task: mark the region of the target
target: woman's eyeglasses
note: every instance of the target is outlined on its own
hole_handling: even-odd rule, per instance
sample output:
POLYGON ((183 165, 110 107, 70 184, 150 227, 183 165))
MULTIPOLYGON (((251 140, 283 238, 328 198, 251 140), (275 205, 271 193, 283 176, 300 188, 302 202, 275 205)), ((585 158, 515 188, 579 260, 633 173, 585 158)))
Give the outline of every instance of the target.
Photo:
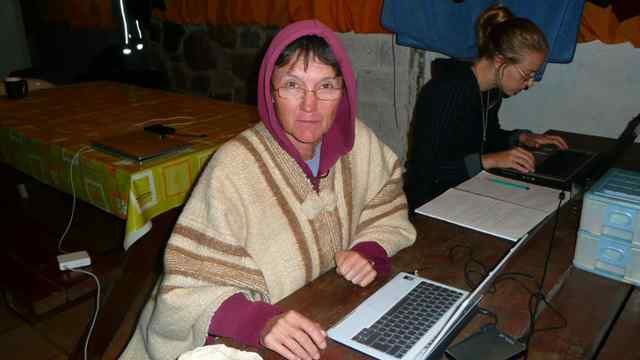
POLYGON ((515 69, 517 70, 521 77, 523 82, 529 85, 529 86, 533 85, 534 82, 536 77, 536 72, 531 72, 527 75, 518 65, 514 64, 512 64, 515 69))
POLYGON ((314 93, 317 99, 327 101, 340 99, 343 89, 343 82, 341 77, 336 77, 323 82, 313 90, 306 89, 304 85, 296 81, 288 81, 282 86, 275 88, 274 91, 280 98, 287 99, 296 99, 296 100, 304 98, 308 91, 314 93))

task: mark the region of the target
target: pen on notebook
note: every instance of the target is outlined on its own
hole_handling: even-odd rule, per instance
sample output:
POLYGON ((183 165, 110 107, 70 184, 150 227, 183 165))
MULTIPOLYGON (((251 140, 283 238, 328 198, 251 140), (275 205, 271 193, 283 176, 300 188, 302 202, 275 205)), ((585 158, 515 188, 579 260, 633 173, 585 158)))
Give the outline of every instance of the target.
POLYGON ((512 188, 526 190, 530 190, 529 186, 517 183, 514 183, 507 181, 495 178, 489 178, 489 181, 491 181, 495 183, 508 188, 512 188))

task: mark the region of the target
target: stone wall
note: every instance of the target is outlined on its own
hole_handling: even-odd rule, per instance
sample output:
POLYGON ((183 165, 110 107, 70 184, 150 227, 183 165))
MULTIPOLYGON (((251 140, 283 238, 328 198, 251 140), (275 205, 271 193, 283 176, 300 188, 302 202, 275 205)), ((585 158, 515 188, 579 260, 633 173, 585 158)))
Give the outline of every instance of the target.
MULTIPOLYGON (((255 104, 256 98, 257 74, 264 49, 279 29, 256 26, 213 26, 207 25, 185 26, 154 19, 146 31, 147 61, 153 70, 165 71, 168 75, 171 88, 178 91, 207 96, 218 99, 255 104)), ((417 91, 426 79, 426 52, 396 45, 391 34, 365 34, 343 33, 339 35, 350 55, 358 81, 359 99, 359 117, 366 123, 404 160, 406 152, 407 134, 417 91)))
POLYGON ((248 103, 255 103, 255 97, 257 81, 257 74, 264 47, 276 33, 278 29, 253 26, 244 26, 240 27, 200 25, 196 26, 184 26, 169 22, 163 22, 154 18, 146 31, 147 61, 152 68, 164 71, 168 74, 171 89, 230 101, 248 103))

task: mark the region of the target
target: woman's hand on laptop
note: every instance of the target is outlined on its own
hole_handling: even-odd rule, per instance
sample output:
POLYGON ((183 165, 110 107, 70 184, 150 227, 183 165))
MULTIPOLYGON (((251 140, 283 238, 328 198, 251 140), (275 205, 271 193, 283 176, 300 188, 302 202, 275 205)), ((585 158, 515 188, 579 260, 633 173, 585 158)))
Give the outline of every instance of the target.
POLYGON ((522 133, 519 137, 520 144, 524 145, 531 148, 538 148, 542 146, 547 144, 555 146, 561 150, 565 150, 569 147, 562 137, 555 135, 540 134, 530 133, 522 133))
POLYGON ((533 172, 535 169, 535 161, 534 157, 530 152, 519 147, 508 150, 499 152, 485 154, 481 156, 482 165, 484 169, 501 168, 510 168, 524 173, 533 172))
POLYGON ((374 265, 363 256, 356 251, 348 250, 346 251, 338 251, 335 256, 337 273, 354 284, 364 287, 371 283, 376 278, 377 273, 373 266, 374 265))
POLYGON ((325 349, 327 344, 326 337, 326 333, 319 324, 307 318, 298 312, 291 310, 274 317, 269 320, 262 331, 260 339, 261 344, 271 350, 276 352, 285 358, 290 360, 301 359, 305 360, 320 359, 320 349, 325 349))

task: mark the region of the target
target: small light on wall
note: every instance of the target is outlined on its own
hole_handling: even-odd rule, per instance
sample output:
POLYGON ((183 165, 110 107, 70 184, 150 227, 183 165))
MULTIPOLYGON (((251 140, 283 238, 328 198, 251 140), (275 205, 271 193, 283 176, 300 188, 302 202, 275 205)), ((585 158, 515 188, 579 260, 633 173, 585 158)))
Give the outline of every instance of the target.
MULTIPOLYGON (((129 47, 130 43, 130 40, 133 40, 133 35, 129 31, 128 21, 125 8, 124 0, 119 0, 121 16, 122 16, 122 21, 124 36, 124 47, 122 51, 123 55, 130 55, 132 52, 132 48, 129 47)), ((134 48, 138 50, 143 50, 143 36, 141 30, 139 21, 136 18, 135 23, 135 28, 137 31, 137 43, 134 48)))

